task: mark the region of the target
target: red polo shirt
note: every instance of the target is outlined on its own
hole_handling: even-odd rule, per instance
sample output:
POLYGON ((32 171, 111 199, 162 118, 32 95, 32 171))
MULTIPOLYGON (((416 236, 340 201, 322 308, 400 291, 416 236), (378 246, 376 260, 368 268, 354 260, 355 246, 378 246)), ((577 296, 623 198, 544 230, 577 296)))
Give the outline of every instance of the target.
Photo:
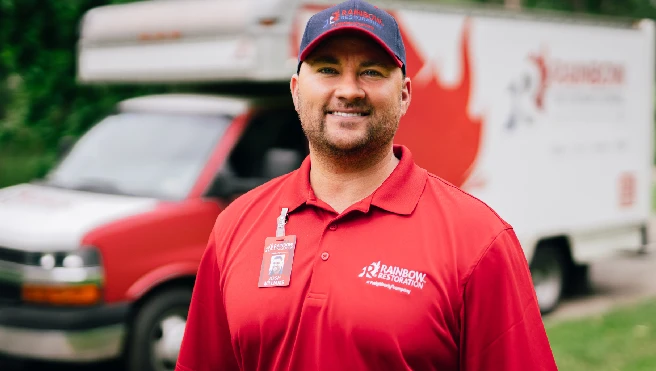
POLYGON ((390 370, 491 371, 557 370, 538 308, 525 256, 512 228, 482 202, 415 165, 407 148, 395 145, 394 151, 400 162, 388 179, 371 195, 338 215, 330 206, 315 197, 309 182, 309 157, 297 171, 274 180, 236 200, 218 218, 199 270, 177 367, 178 371, 233 370, 390 370), (284 206, 290 209, 285 233, 297 237, 289 286, 260 288, 258 284, 266 239, 276 235, 276 220, 284 206))

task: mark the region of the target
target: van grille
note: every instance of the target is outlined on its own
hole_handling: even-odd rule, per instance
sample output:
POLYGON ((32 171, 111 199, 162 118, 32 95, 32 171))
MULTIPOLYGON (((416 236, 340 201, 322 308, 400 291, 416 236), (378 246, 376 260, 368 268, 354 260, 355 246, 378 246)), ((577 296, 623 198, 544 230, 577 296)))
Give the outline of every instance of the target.
POLYGON ((3 261, 21 264, 32 265, 38 265, 41 254, 37 252, 31 252, 18 250, 0 246, 0 261, 3 261))
POLYGON ((14 263, 25 264, 29 259, 29 253, 24 251, 6 248, 7 247, 0 247, 0 260, 14 263))
MULTIPOLYGON (((15 282, 5 281, 0 279, 0 305, 18 305, 21 301, 21 288, 19 284, 15 282)), ((14 249, 10 249, 5 247, 0 247, 0 262, 6 262, 24 264, 30 260, 30 255, 34 254, 30 252, 26 252, 14 249)), ((2 272, 0 272, 0 277, 2 277, 2 272)), ((1 264, 0 269, 3 269, 1 264)))
POLYGON ((21 291, 20 287, 16 284, 7 282, 0 281, 0 305, 12 305, 19 304, 21 300, 21 291))

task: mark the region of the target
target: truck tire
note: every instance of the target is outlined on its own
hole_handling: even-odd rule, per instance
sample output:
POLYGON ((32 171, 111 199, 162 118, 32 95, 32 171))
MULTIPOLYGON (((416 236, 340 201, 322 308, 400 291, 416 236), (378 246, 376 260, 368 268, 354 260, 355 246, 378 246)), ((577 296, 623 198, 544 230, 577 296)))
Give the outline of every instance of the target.
POLYGON ((564 297, 572 297, 590 295, 593 291, 593 287, 590 278, 590 266, 587 264, 576 264, 572 263, 569 268, 567 273, 568 275, 564 293, 564 297))
POLYGON ((559 305, 563 297, 567 281, 568 261, 567 257, 562 248, 555 244, 545 243, 538 246, 531 262, 530 269, 537 298, 540 310, 543 315, 553 312, 559 305))
POLYGON ((191 288, 181 287, 174 287, 156 294, 145 302, 134 316, 127 344, 125 361, 128 371, 173 371, 181 343, 192 294, 191 288))

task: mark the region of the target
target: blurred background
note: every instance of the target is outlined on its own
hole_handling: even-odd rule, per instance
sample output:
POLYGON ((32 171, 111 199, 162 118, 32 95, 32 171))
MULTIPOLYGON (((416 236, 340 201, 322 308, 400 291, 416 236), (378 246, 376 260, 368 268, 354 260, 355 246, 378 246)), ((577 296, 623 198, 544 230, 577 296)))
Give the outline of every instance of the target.
MULTIPOLYGON (((65 136, 78 136, 114 108, 116 103, 126 98, 144 94, 176 91, 175 87, 167 86, 134 87, 114 86, 92 86, 76 84, 76 51, 79 23, 84 12, 95 7, 112 3, 129 3, 129 0, 103 1, 99 0, 43 1, 29 0, 19 1, 5 0, 0 3, 0 43, 2 50, 0 65, 0 186, 15 184, 44 175, 53 164, 60 139, 65 136)), ((649 18, 656 17, 656 4, 649 0, 505 0, 471 2, 451 0, 435 0, 434 3, 459 4, 503 5, 512 9, 530 9, 553 10, 582 14, 605 15, 622 17, 649 18)))
MULTIPOLYGON (((82 17, 89 10, 103 5, 136 2, 129 0, 0 0, 0 189, 42 179, 76 140, 93 126, 116 110, 116 105, 125 99, 150 94, 206 91, 208 86, 201 84, 180 86, 175 83, 121 84, 80 84, 77 75, 77 55, 82 17)), ((600 260, 593 265, 581 268, 576 272, 583 280, 565 294, 564 299, 555 310, 546 312, 544 318, 560 370, 568 371, 607 370, 639 371, 656 370, 656 259, 647 248, 636 251, 626 251, 600 260)), ((439 4, 521 12, 539 11, 588 19, 656 19, 656 0, 500 0, 478 1, 434 0, 439 4)), ((47 370, 70 369, 70 365, 47 360, 31 361, 5 354, 0 357, 0 370, 47 370)), ((11 333, 2 333, 7 328, 0 325, 0 346, 12 342, 11 333)), ((652 196, 656 171, 651 168, 648 182, 649 192, 652 196)), ((121 369, 123 363, 102 362, 98 365, 112 369, 121 369)), ((653 167, 656 157, 651 146, 648 161, 653 167)), ((645 49, 645 60, 653 63, 652 51, 645 49)), ((94 364, 74 367, 91 370, 100 366, 94 364)), ((652 234, 654 219, 650 216, 650 228, 642 233, 652 234)), ((0 252, 0 260, 10 255, 9 249, 0 252)), ((172 369, 170 362, 154 370, 172 369)), ((650 213, 656 208, 650 198, 648 206, 650 213)), ((8 286, 0 286, 0 290, 13 290, 8 286)), ((205 233, 201 230, 199 239, 204 240, 205 233)), ((43 256, 39 256, 39 264, 44 265, 43 256)), ((0 208, 9 207, 0 202, 0 208)))

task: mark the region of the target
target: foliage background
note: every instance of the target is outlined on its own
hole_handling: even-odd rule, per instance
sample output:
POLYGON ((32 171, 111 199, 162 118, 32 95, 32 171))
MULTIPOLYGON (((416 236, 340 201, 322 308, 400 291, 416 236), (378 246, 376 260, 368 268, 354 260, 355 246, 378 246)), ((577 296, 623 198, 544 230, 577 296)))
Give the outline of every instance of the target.
POLYGON ((129 0, 0 0, 0 187, 21 182, 44 175, 56 159, 57 146, 61 137, 69 135, 77 137, 111 110, 117 101, 134 95, 171 90, 163 87, 85 86, 76 84, 76 47, 79 23, 84 13, 91 8, 111 3, 129 2, 129 0))
MULTIPOLYGON (((75 78, 76 60, 76 44, 80 20, 88 9, 106 4, 130 2, 135 0, 0 0, 0 187, 22 182, 44 175, 56 159, 58 141, 65 136, 77 137, 111 110, 117 102, 127 97, 149 93, 172 91, 174 87, 153 86, 145 87, 123 86, 88 86, 78 85, 75 78)), ((522 0, 521 7, 607 15, 656 18, 656 0, 522 0)), ((473 0, 474 3, 502 4, 513 0, 473 0)), ((441 0, 452 3, 459 0, 441 0)))

